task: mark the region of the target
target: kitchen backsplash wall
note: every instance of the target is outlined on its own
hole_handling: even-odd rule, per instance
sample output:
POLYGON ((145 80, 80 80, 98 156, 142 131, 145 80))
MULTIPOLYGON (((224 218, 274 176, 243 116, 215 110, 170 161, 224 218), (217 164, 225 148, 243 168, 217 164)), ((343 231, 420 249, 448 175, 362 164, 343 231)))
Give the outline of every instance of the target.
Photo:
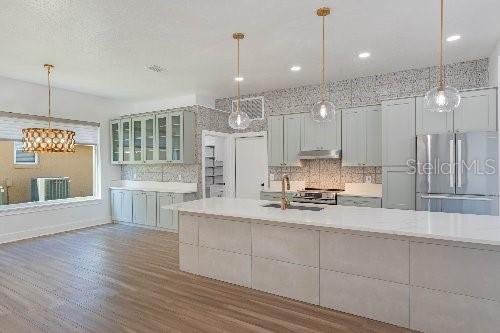
MULTIPOLYGON (((418 69, 412 69, 396 72, 327 83, 330 98, 338 108, 345 108, 358 106, 378 104, 385 99, 419 95, 423 95, 437 83, 437 66, 418 69)), ((369 167, 341 167, 341 160, 314 160, 312 161, 303 161, 301 167, 269 167, 269 175, 275 175, 275 180, 285 173, 289 174, 292 180, 304 180, 307 187, 336 188, 343 188, 346 182, 364 182, 366 174, 372 177, 372 182, 381 183, 381 168, 369 167)), ((299 87, 281 89, 246 95, 242 97, 264 96, 265 119, 260 120, 254 120, 246 131, 267 131, 267 116, 274 115, 308 112, 312 106, 319 98, 319 85, 308 85, 299 87)), ((488 58, 450 64, 445 66, 445 83, 460 89, 468 89, 488 86, 488 58)), ((235 97, 216 99, 215 108, 227 112, 231 112, 231 102, 235 97)))
POLYGON ((228 113, 201 106, 196 105, 187 107, 173 109, 170 111, 193 111, 196 115, 196 132, 195 139, 196 145, 195 150, 196 164, 158 164, 122 165, 121 172, 121 179, 126 180, 151 181, 176 182, 198 182, 198 196, 201 197, 201 191, 202 187, 201 180, 202 168, 201 160, 202 130, 208 130, 227 133, 231 133, 232 129, 228 125, 228 113))

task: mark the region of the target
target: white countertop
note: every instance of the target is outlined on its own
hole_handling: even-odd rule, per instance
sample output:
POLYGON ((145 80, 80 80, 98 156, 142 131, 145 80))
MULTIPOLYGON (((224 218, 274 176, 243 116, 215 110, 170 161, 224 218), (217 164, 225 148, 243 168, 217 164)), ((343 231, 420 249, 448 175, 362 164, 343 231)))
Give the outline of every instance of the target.
MULTIPOLYGON (((310 211, 290 210, 282 211, 278 208, 262 207, 263 205, 275 202, 247 199, 210 198, 173 205, 178 211, 185 212, 261 220, 307 226, 381 233, 393 235, 417 237, 430 239, 465 242, 489 245, 500 245, 500 216, 487 216, 418 211, 410 211, 391 209, 342 206, 323 206, 323 211, 310 211)), ((320 205, 306 204, 292 204, 317 207, 320 205)))
POLYGON ((371 197, 382 198, 382 184, 366 183, 345 183, 345 191, 338 193, 338 196, 346 196, 367 197, 371 197))
POLYGON ((186 194, 193 193, 197 193, 197 183, 164 182, 144 181, 128 181, 125 180, 113 182, 109 189, 116 189, 138 191, 146 191, 168 193, 186 194))

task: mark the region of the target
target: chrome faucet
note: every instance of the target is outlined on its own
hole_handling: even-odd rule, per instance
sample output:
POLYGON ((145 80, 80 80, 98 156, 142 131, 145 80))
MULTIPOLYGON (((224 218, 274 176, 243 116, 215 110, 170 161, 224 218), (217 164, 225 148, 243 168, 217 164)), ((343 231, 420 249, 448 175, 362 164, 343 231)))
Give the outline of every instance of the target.
POLYGON ((290 205, 290 200, 287 198, 285 190, 285 182, 286 184, 286 189, 289 190, 290 190, 290 180, 288 175, 283 175, 282 178, 282 183, 281 202, 281 209, 283 210, 287 209, 290 205))

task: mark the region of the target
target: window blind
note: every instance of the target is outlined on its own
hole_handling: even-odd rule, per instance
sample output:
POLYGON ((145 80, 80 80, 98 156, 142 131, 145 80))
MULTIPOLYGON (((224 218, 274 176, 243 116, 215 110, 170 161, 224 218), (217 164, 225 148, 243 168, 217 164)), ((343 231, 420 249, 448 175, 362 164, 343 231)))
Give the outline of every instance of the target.
MULTIPOLYGON (((22 139, 22 129, 32 127, 44 128, 48 126, 47 120, 42 120, 18 117, 16 116, 0 115, 0 140, 19 141, 22 139)), ((99 126, 86 125, 77 123, 61 122, 52 122, 52 127, 67 130, 75 131, 75 140, 77 144, 88 144, 97 145, 99 142, 99 126)))

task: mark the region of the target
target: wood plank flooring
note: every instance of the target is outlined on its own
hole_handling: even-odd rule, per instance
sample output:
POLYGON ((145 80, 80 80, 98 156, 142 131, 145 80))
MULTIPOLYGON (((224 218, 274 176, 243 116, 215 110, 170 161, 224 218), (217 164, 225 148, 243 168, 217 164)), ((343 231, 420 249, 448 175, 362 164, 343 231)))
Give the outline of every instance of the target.
POLYGON ((0 245, 0 332, 203 332, 408 332, 403 329, 378 322, 271 295, 253 290, 181 272, 178 268, 178 243, 176 234, 116 224, 111 224, 41 238, 0 245))

